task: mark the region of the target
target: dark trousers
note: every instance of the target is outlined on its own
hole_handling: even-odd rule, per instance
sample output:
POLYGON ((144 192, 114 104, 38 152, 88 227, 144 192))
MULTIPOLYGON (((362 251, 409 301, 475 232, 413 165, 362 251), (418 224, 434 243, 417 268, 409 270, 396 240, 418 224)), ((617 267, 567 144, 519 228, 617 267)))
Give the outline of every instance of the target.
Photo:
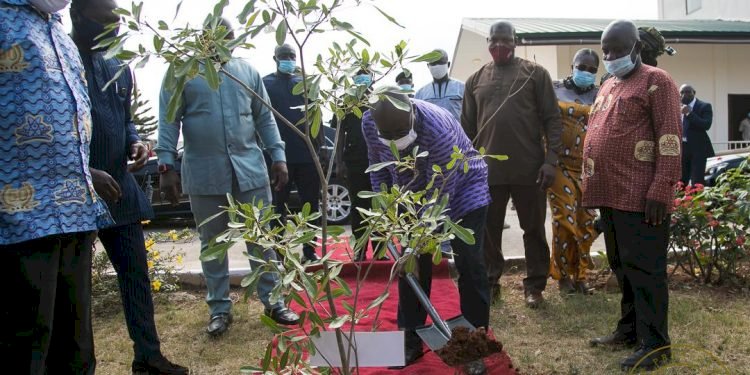
POLYGON ((0 262, 3 266, 0 279, 5 291, 0 332, 0 361, 6 369, 16 368, 13 373, 36 375, 49 374, 95 374, 95 361, 91 313, 91 252, 95 235, 93 231, 67 234, 54 235, 10 245, 0 245, 0 262))
MULTIPOLYGON (((311 207, 311 212, 316 212, 319 210, 320 196, 320 181, 315 168, 313 164, 288 164, 289 182, 283 190, 278 192, 274 191, 273 198, 273 203, 276 208, 276 212, 284 217, 288 213, 287 208, 292 185, 296 186, 300 200, 302 204, 309 203, 311 207)), ((303 254, 307 255, 314 254, 314 249, 311 245, 307 244, 303 246, 303 254)))
POLYGON ((669 301, 666 266, 669 236, 669 217, 661 225, 655 226, 645 223, 643 213, 621 211, 610 208, 601 208, 601 220, 609 264, 616 277, 622 293, 621 308, 621 317, 617 325, 617 331, 630 336, 634 336, 647 348, 655 348, 670 344, 668 333, 668 309, 669 301))
POLYGON ((367 163, 351 162, 346 162, 348 188, 352 203, 352 207, 350 213, 352 232, 355 237, 359 236, 364 225, 362 216, 356 208, 371 209, 371 199, 359 198, 358 193, 362 191, 373 191, 369 174, 365 172, 369 165, 367 163))
POLYGON ((154 320, 154 308, 148 271, 146 251, 142 227, 140 223, 126 225, 100 230, 98 235, 116 272, 127 326, 130 337, 134 344, 134 359, 138 361, 145 361, 160 354, 160 344, 154 320))
POLYGON ((687 143, 683 141, 682 146, 682 175, 681 180, 686 186, 690 181, 693 185, 698 184, 704 184, 705 182, 706 154, 694 152, 687 147, 687 143))
POLYGON ((499 284, 499 280, 503 273, 505 260, 503 255, 502 246, 503 227, 509 198, 513 199, 521 228, 524 232, 523 237, 527 274, 523 281, 525 293, 540 292, 546 288, 550 265, 550 250, 546 239, 545 224, 547 203, 545 193, 536 186, 514 185, 495 185, 489 187, 492 201, 489 208, 485 230, 484 253, 488 280, 491 285, 499 284))
MULTIPOLYGON (((450 242, 455 255, 454 260, 459 275, 458 284, 461 311, 465 318, 476 327, 488 327, 489 321, 489 310, 490 296, 482 252, 483 236, 476 236, 475 244, 470 245, 457 238, 450 242)), ((399 301, 397 318, 399 327, 406 330, 412 330, 424 324, 428 313, 423 307, 408 283, 404 278, 399 278, 399 301)), ((428 297, 431 291, 432 271, 432 259, 430 255, 423 255, 418 258, 419 276, 419 283, 428 297)), ((464 216, 460 225, 481 234, 484 228, 487 214, 487 207, 482 207, 471 212, 464 216)))

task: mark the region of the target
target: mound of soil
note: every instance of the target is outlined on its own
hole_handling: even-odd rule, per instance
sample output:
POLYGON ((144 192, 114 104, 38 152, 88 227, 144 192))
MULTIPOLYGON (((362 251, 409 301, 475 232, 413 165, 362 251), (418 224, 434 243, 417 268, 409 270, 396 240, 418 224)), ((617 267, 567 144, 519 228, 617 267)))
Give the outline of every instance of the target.
POLYGON ((500 353, 503 347, 501 343, 489 337, 483 327, 472 331, 464 327, 458 327, 452 330, 452 337, 444 347, 435 352, 448 366, 459 366, 474 361, 488 357, 496 353, 500 353))

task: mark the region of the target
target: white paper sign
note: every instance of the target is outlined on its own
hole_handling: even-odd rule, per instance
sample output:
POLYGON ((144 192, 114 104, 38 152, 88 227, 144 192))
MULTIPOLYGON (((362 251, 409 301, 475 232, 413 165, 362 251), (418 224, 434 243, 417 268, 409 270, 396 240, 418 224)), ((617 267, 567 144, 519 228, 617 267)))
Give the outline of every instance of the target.
MULTIPOLYGON (((376 367, 403 366, 405 362, 404 353, 404 338, 403 331, 391 331, 387 332, 354 332, 355 345, 359 367, 376 367)), ((317 348, 317 352, 310 360, 310 365, 324 367, 341 367, 341 362, 335 332, 331 331, 321 332, 321 337, 312 339, 317 348)), ((350 358, 351 366, 354 366, 355 357, 353 349, 350 358)))

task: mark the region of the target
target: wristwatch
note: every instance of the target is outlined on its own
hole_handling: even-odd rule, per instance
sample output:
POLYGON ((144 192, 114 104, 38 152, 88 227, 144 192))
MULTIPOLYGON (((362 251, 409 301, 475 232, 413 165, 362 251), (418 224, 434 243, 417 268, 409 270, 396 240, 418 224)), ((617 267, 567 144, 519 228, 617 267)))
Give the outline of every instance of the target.
POLYGON ((174 166, 170 164, 159 164, 158 167, 158 172, 161 174, 166 173, 166 172, 174 169, 174 166))

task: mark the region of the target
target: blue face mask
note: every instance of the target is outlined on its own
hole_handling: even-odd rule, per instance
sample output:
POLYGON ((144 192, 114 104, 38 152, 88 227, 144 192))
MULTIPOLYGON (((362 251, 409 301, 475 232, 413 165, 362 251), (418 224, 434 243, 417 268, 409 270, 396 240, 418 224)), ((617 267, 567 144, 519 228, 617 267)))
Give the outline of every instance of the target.
POLYGON ((586 88, 594 85, 595 81, 596 75, 587 71, 582 71, 577 69, 573 69, 572 79, 575 85, 580 88, 586 88))
POLYGON ((355 76, 353 80, 356 85, 364 85, 369 87, 372 82, 372 79, 369 74, 360 74, 355 76))
POLYGON ((294 60, 278 60, 278 71, 282 73, 289 74, 295 73, 294 72, 296 68, 296 65, 294 60))
POLYGON ((411 84, 401 84, 403 85, 399 85, 400 89, 406 91, 411 91, 413 89, 413 85, 411 84))
POLYGON ((604 64, 607 71, 611 74, 619 78, 621 78, 626 75, 630 72, 635 68, 635 63, 631 57, 633 50, 634 52, 635 44, 634 44, 630 52, 626 55, 620 58, 610 61, 604 60, 604 64))

